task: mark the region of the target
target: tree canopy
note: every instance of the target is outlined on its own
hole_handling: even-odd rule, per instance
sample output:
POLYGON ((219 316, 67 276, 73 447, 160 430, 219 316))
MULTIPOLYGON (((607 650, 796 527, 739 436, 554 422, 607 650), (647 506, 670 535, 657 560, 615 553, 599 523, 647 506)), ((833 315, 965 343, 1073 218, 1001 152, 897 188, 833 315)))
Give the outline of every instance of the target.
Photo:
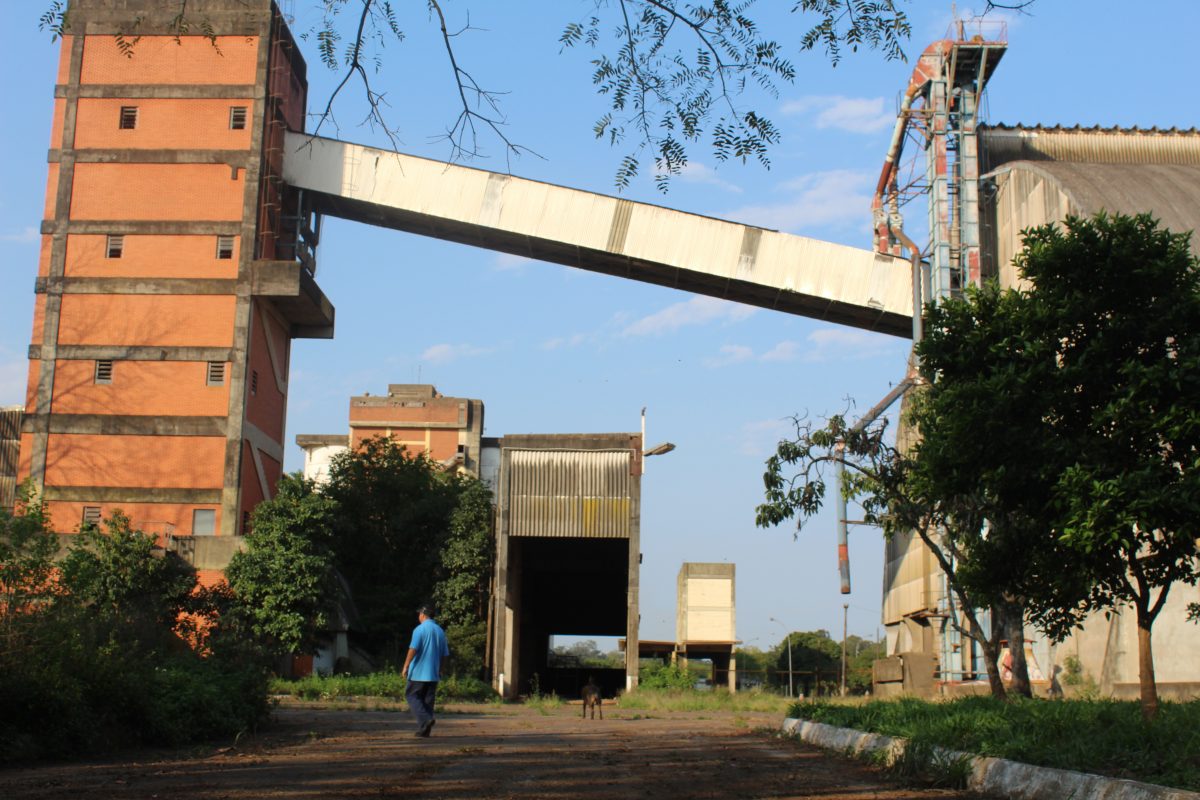
POLYGON ((1186 236, 1165 231, 1150 216, 1101 216, 1028 230, 1017 265, 1029 288, 982 287, 926 309, 926 338, 916 346, 921 378, 905 418, 915 431, 914 444, 902 451, 885 443, 882 424, 858 430, 836 416, 821 428, 801 423, 795 440, 781 442, 765 474, 766 501, 758 510, 760 526, 814 514, 825 498, 824 466, 842 456, 853 469, 845 485, 834 489, 862 498, 867 519, 882 524, 888 536, 913 531, 929 546, 958 598, 971 635, 984 646, 994 691, 1003 694, 994 670, 998 621, 1006 620, 1017 657, 1021 625, 1027 619, 1057 641, 1069 635, 1089 612, 1132 606, 1137 616, 1143 710, 1150 717, 1157 711, 1150 632, 1173 584, 1200 581, 1195 529, 1200 492, 1200 273, 1186 236), (984 637, 975 608, 992 609, 992 635, 984 637))

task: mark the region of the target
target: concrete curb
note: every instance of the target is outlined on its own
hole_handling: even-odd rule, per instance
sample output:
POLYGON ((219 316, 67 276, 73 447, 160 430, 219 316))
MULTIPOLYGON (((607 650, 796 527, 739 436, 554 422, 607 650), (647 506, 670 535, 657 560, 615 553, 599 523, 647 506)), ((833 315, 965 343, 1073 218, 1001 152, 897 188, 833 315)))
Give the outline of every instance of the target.
MULTIPOLYGON (((1200 800, 1200 794, 1156 785, 1065 770, 1034 766, 999 758, 976 756, 956 751, 945 750, 942 754, 951 759, 968 758, 972 766, 967 789, 986 795, 1017 800, 1163 800, 1200 800)), ((792 718, 784 719, 782 731, 815 746, 856 756, 882 751, 887 752, 889 762, 899 756, 905 747, 906 740, 792 718)))

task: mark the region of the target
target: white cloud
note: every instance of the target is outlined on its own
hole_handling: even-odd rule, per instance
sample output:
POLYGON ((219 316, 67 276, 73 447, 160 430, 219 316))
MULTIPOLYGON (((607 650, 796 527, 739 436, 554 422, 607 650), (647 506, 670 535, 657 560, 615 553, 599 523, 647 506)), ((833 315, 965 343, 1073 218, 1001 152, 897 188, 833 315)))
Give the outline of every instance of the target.
POLYGON ((773 348, 762 354, 760 360, 766 362, 787 362, 796 360, 801 353, 801 344, 797 342, 789 340, 778 342, 773 348))
POLYGON ((673 332, 683 327, 710 323, 716 321, 732 322, 741 320, 757 312, 756 308, 709 297, 695 297, 689 300, 674 304, 636 321, 624 328, 622 335, 627 336, 656 335, 673 332))
POLYGON ((779 186, 781 190, 793 193, 791 198, 775 204, 747 206, 729 212, 728 217, 737 220, 746 220, 757 226, 801 233, 810 233, 812 229, 821 226, 841 226, 858 222, 865 230, 870 224, 872 177, 866 171, 848 170, 832 170, 809 174, 786 182, 779 186))
POLYGON ((682 168, 679 179, 685 182, 711 185, 732 193, 742 193, 742 188, 730 182, 721 179, 713 169, 703 163, 695 162, 690 162, 682 168))
POLYGON ((493 263, 493 268, 498 271, 520 271, 529 264, 533 263, 533 259, 507 253, 497 253, 493 263))
POLYGON ((0 234, 0 241, 16 243, 31 243, 39 240, 39 233, 34 227, 27 227, 16 233, 8 233, 0 234))
POLYGON ((720 348, 718 355, 704 359, 702 363, 707 367, 714 368, 722 367, 751 360, 755 357, 752 348, 739 345, 726 345, 720 348))
POLYGON ((842 327, 820 328, 809 334, 803 360, 807 362, 823 362, 866 359, 886 355, 900 357, 907 352, 908 347, 904 341, 890 336, 842 327))
POLYGON ((484 348, 466 344, 458 344, 440 343, 427 348, 420 356, 420 360, 436 364, 448 363, 460 359, 485 355, 491 352, 491 348, 484 348))
POLYGON ((546 350, 552 350, 576 347, 588 341, 593 337, 587 334, 577 333, 570 336, 562 337, 554 337, 545 341, 541 345, 541 349, 546 350))
POLYGON ((896 114, 885 107, 884 97, 866 98, 853 98, 836 96, 809 96, 785 103, 781 108, 785 115, 815 115, 814 125, 820 129, 833 129, 866 134, 874 133, 891 128, 895 124, 896 114))
POLYGON ((727 345, 720 348, 717 355, 704 360, 704 365, 711 368, 723 367, 746 362, 781 363, 787 362, 818 363, 861 360, 883 356, 891 358, 902 358, 907 348, 901 339, 847 328, 820 328, 807 336, 804 341, 784 340, 758 354, 750 347, 738 345, 727 345))

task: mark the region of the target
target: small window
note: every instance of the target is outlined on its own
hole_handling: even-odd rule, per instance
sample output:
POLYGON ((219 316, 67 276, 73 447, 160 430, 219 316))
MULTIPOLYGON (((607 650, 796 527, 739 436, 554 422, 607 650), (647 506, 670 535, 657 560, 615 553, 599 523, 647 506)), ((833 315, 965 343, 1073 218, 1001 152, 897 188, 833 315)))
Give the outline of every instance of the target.
POLYGON ((213 535, 215 532, 215 509, 194 509, 193 516, 192 535, 213 535))
POLYGON ((234 248, 234 237, 231 235, 222 235, 217 237, 217 243, 216 258, 222 260, 229 260, 233 258, 234 248))
POLYGON ((257 395, 258 379, 258 374, 256 370, 252 370, 251 377, 251 395, 257 395))
POLYGON ((208 362, 206 383, 210 386, 223 386, 225 383, 225 362, 208 362))
POLYGON ((97 360, 95 363, 94 382, 97 384, 111 384, 113 379, 113 360, 97 360))
POLYGON ((120 110, 119 125, 119 129, 130 130, 137 128, 138 114, 138 107, 134 106, 122 106, 120 110))
POLYGON ((242 535, 249 535, 251 528, 251 512, 247 511, 243 511, 242 518, 242 535))
POLYGON ((243 130, 246 128, 247 116, 247 106, 234 106, 230 108, 229 123, 230 130, 243 130))
POLYGON ((82 517, 82 526, 87 527, 99 527, 101 520, 101 508, 98 506, 84 506, 82 517))
POLYGON ((113 259, 117 259, 123 257, 124 235, 108 235, 106 242, 106 258, 113 259))

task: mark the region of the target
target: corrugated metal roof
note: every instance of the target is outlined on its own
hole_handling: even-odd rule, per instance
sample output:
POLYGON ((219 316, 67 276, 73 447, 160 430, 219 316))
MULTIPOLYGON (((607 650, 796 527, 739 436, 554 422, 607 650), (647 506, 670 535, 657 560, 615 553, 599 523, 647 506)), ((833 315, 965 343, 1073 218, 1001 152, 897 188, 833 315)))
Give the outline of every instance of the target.
MULTIPOLYGON (((1149 213, 1158 219, 1166 229, 1179 233, 1200 230, 1200 165, 1066 163, 1066 162, 1012 162, 1001 169, 997 177, 1003 181, 1005 172, 1027 171, 1044 177, 1062 190, 1071 202, 1073 212, 1082 216, 1090 216, 1100 211, 1126 214, 1149 213)), ((1200 238, 1193 234, 1191 245, 1194 253, 1200 254, 1200 238)))
POLYGON ((16 478, 19 456, 20 429, 24 410, 20 407, 0 408, 0 508, 10 509, 15 501, 16 478))
POLYGON ((1193 128, 1188 129, 1073 127, 1061 127, 989 125, 979 127, 981 169, 987 173, 1015 160, 1100 163, 1200 165, 1200 130, 1193 128))
POLYGON ((506 489, 508 496, 508 531, 510 536, 525 537, 593 538, 629 538, 631 534, 635 476, 631 474, 632 450, 587 451, 571 450, 527 450, 506 448, 502 454, 506 464, 506 489))

